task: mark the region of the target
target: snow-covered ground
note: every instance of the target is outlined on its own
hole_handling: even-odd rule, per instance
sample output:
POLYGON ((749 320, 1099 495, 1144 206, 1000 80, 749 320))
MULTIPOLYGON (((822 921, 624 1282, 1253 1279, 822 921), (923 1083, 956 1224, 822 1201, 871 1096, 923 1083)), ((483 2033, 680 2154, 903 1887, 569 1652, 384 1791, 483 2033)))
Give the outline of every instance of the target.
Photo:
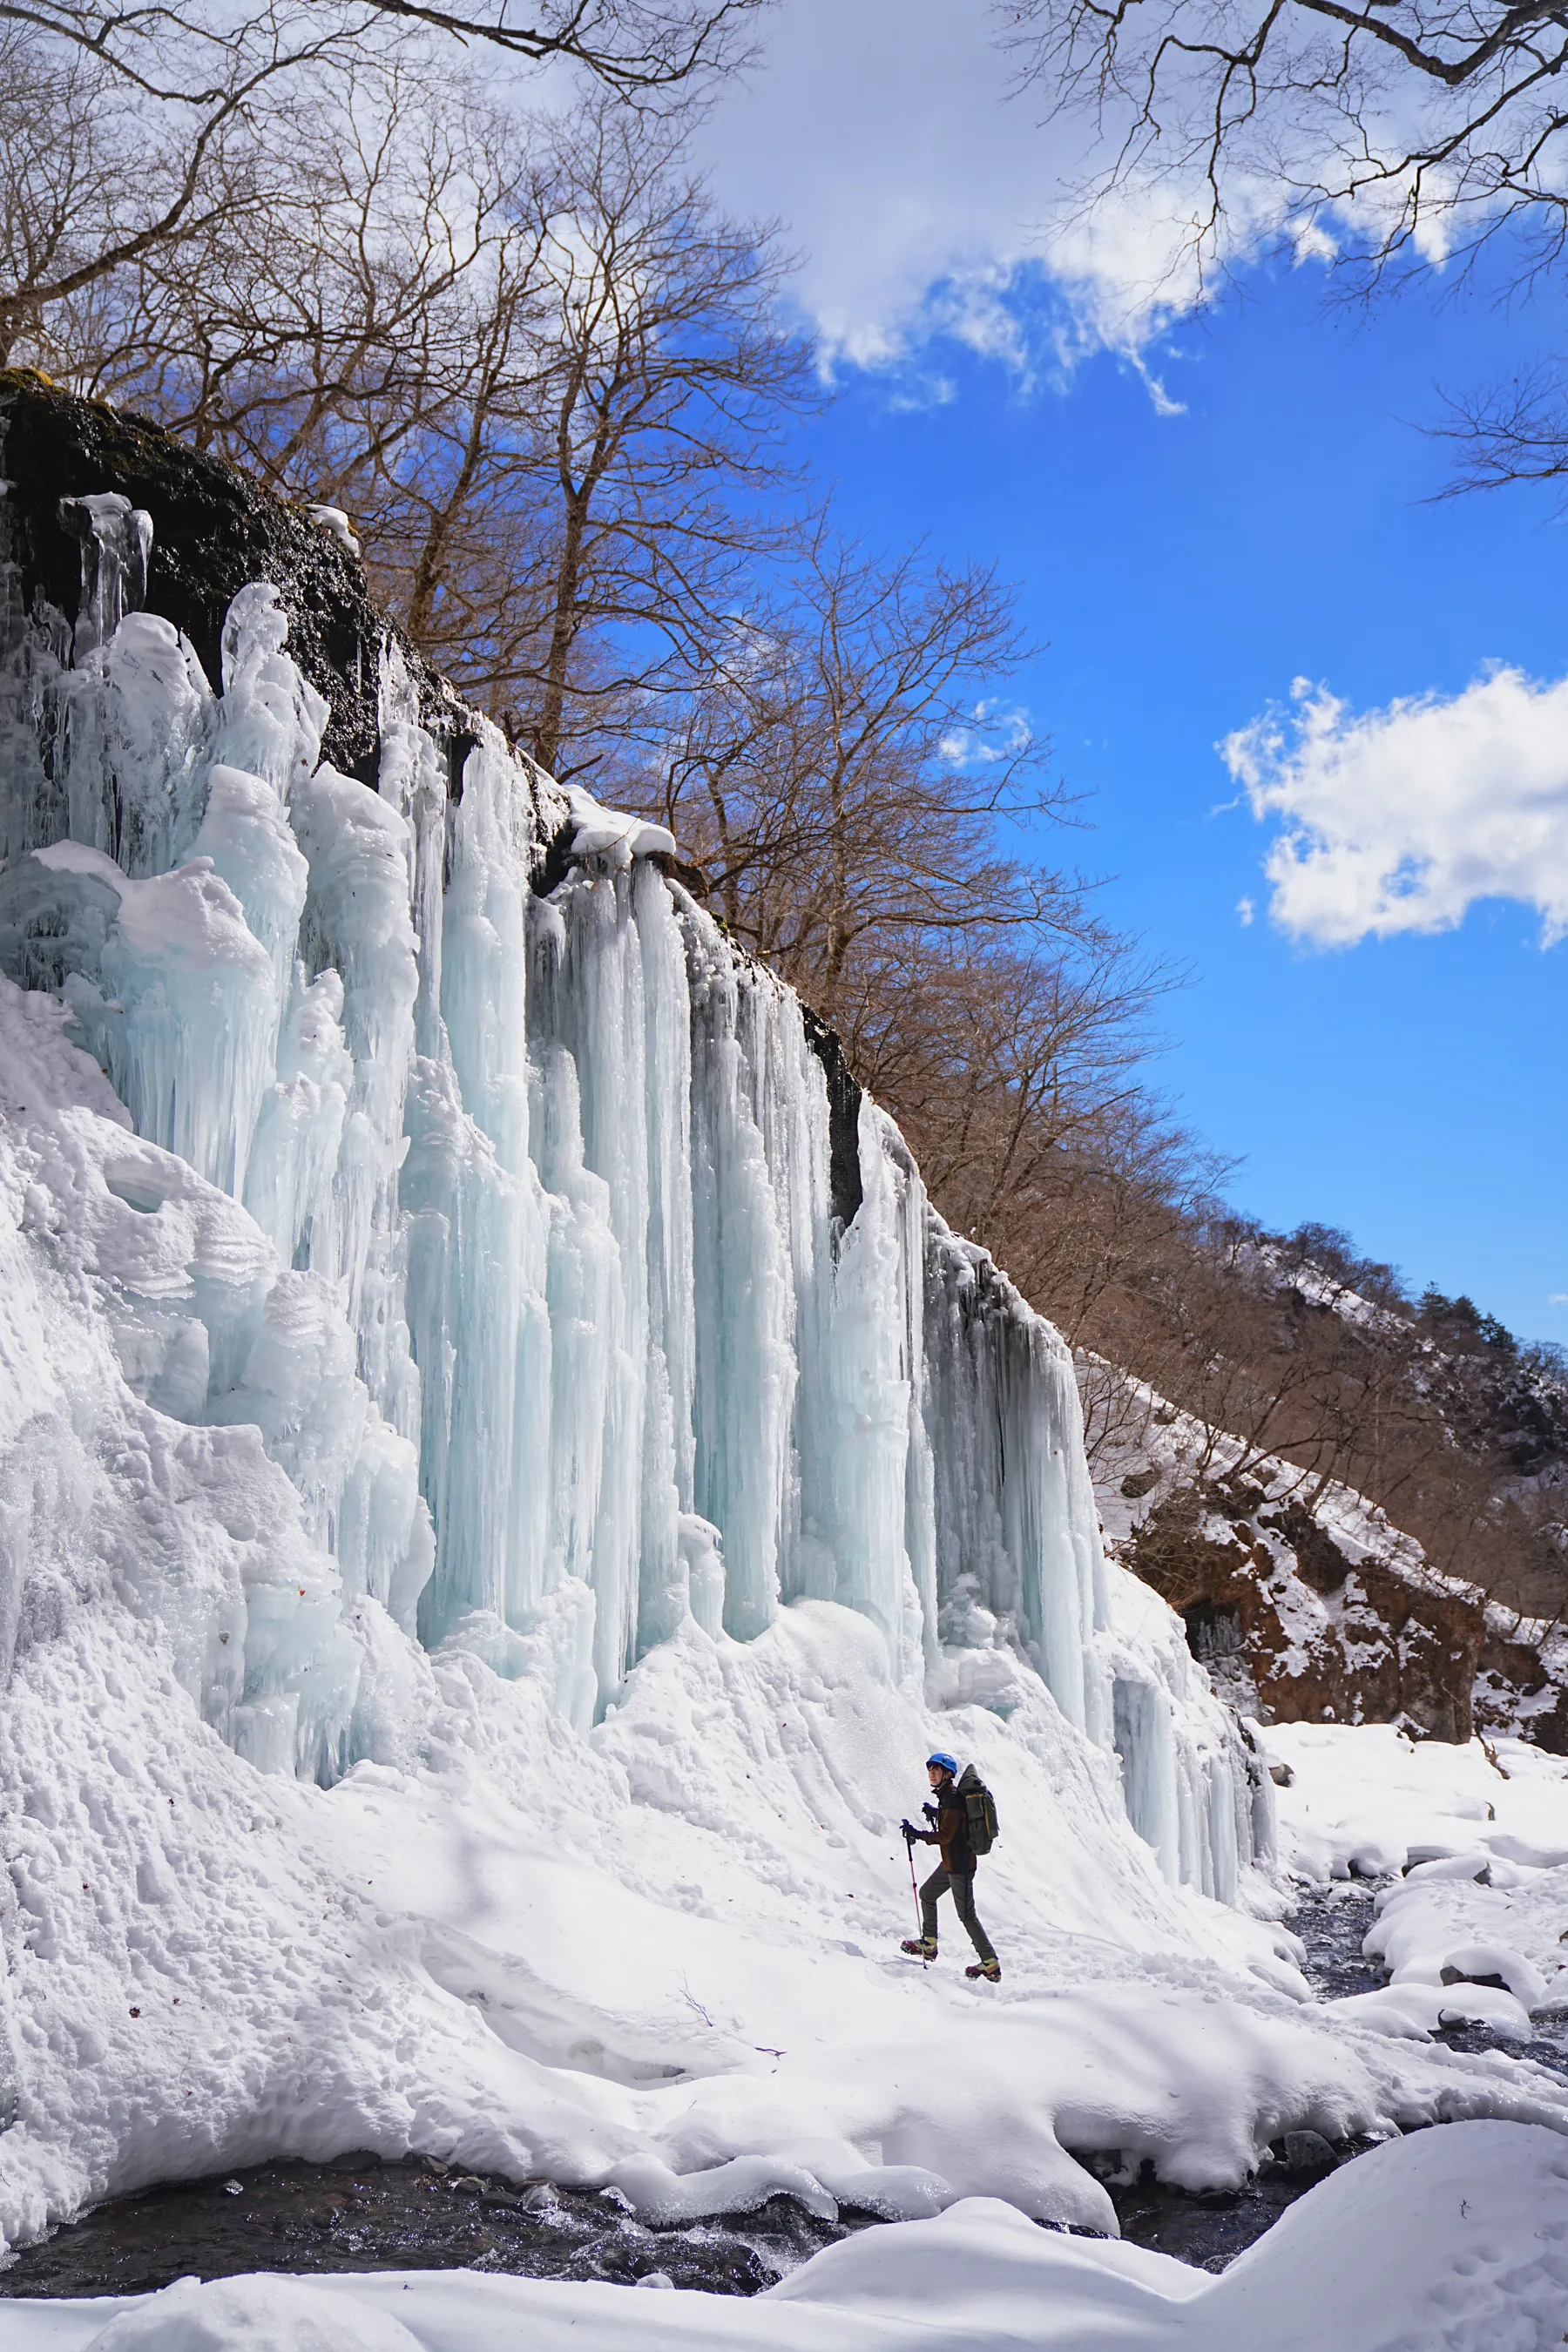
POLYGON ((1286 1861, 1293 1871, 1312 1878, 1389 1875, 1443 1858, 1473 1853, 1533 1868, 1568 1863, 1568 1759, 1549 1755, 1519 1739, 1473 1740, 1463 1746, 1413 1738, 1390 1725, 1295 1724, 1271 1725, 1262 1736, 1268 1752, 1289 1767, 1293 1780, 1276 1794, 1286 1861))
POLYGON ((1389 1986, 1335 2005, 1338 2011, 1395 2034, 1426 2032, 1441 2020, 1472 2020, 1522 2041, 1535 2029, 1568 2043, 1568 1762, 1512 1739, 1456 1747, 1434 1741, 1415 1743, 1389 1726, 1343 1727, 1302 1724, 1270 1727, 1266 1744, 1295 1774, 1278 1799, 1288 1859, 1297 1873, 1317 1878, 1358 1875, 1393 1879, 1380 1893, 1367 1950, 1389 1969, 1389 1986))
POLYGON ((1304 2002, 1279 1929, 1164 1885, 1138 1839, 1084 1803, 1048 1714, 1004 1725, 976 1708, 940 1718, 996 1786, 1005 1833, 979 1884, 1007 1974, 1000 1990, 965 1984, 952 1939, 929 1973, 896 1955, 910 1899, 893 1823, 916 1797, 928 1723, 878 1670, 872 1631, 847 1611, 805 1603, 749 1645, 690 1635, 644 1662, 620 1710, 586 1743, 519 1685, 458 1654, 436 1662, 429 1759, 406 1772, 363 1764, 330 1791, 257 1778, 250 1843, 236 1854, 205 1831, 242 1764, 209 1735, 203 1778, 170 1792, 160 1777, 156 1680, 137 1706, 132 1672, 88 1734, 119 1753, 121 1818, 169 1858, 117 2016, 94 1987, 92 1880, 100 1856, 80 1823, 55 1826, 53 1999, 32 2012, 58 2053, 54 2108, 0 2138, 15 2199, 25 2149, 67 2202, 103 2183, 84 2168, 119 2146, 117 2185, 285 2149, 441 2147, 466 2164, 603 2181, 661 2220, 749 2203, 767 2186, 918 2218, 836 2246, 758 2302, 443 2273, 182 2288, 142 2303, 0 2305, 5 2352, 123 2347, 484 2351, 525 2334, 539 2347, 756 2344, 759 2352, 870 2352, 919 2341, 1266 2352, 1332 2344, 1342 2352, 1533 2352, 1568 2330, 1568 2091, 1533 2063, 1429 2044, 1439 2014, 1470 2017, 1531 1996, 1548 2030, 1563 1984, 1545 1981, 1568 1879, 1568 1769, 1526 1750, 1441 1749, 1377 1727, 1284 1727, 1268 1736, 1296 1778, 1279 1796, 1288 1855, 1311 1875, 1429 1854, 1382 1908, 1394 1990, 1345 2002, 1304 2002), (1372 2156, 1318 2187, 1219 2281, 1142 2250, 1039 2231, 1029 2214, 1115 2230, 1105 2189, 1067 2153, 1111 2150, 1195 2187, 1237 2181, 1285 2129, 1388 2136, 1372 2156), (1439 1986, 1458 1942, 1517 1990, 1439 1986), (1473 1874, 1433 1877, 1459 1854, 1473 1874))
MULTIPOLYGON (((866 1621, 826 1603, 800 1603, 749 1644, 689 1631, 635 1669, 622 1706, 586 1740, 558 1718, 531 1682, 508 1683, 460 1651, 433 1661, 425 1757, 405 1769, 362 1763, 330 1790, 258 1775, 211 1733, 191 1738, 154 1644, 100 1615, 47 1688, 23 1684, 6 1731, 33 1803, 16 1826, 30 1938, 16 1952, 12 1990, 24 2057, 16 2120, 0 2138, 0 2194, 13 2239, 104 2193, 284 2153, 426 2149, 473 2168, 617 2188, 651 2219, 749 2205, 772 2188, 917 2216, 973 2195, 1005 2198, 1029 2215, 1114 2231, 1110 2198, 1079 2157, 1110 2155, 1193 2189, 1237 2184, 1288 2129, 1381 2136, 1439 2119, 1493 2116, 1568 2130, 1568 2086, 1500 2053, 1462 2058, 1387 2022, 1309 2000, 1287 1929, 1172 1887, 1083 1769, 1082 1744, 1042 1695, 1004 1724, 980 1708, 929 1717, 890 1681, 866 1621), (1005 1960, 1001 1988, 967 1984, 952 1929, 929 1972, 896 1951, 913 1919, 898 1819, 921 1794, 921 1762, 937 1730, 978 1761, 998 1794, 1004 1838, 980 1875, 980 1906, 1005 1960), (130 1879, 140 1894, 129 1922, 103 1896, 130 1879), (49 1808, 63 1777, 89 1793, 85 1805, 49 1808)), ((1308 1769, 1285 1798, 1310 1801, 1308 1769)))

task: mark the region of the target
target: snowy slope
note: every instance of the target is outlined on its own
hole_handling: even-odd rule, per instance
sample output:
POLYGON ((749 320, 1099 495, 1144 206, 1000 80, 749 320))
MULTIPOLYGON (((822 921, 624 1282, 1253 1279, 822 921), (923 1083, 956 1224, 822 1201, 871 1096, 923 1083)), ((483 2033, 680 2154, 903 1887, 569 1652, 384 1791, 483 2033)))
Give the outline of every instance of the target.
POLYGON ((458 796, 395 653, 384 664, 379 790, 321 763, 321 703, 293 665, 275 591, 247 586, 228 614, 220 693, 166 622, 121 609, 138 520, 111 498, 89 502, 94 565, 71 667, 58 617, 15 630, 4 687, 7 862, 0 883, 0 1498, 6 2102, 0 2138, 0 2232, 28 2237, 103 2193, 274 2154, 420 2148, 511 2174, 615 2186, 650 2215, 722 2210, 781 2188, 904 2215, 998 2194, 1030 2214, 1113 2227, 1108 2198, 1073 2152, 1142 2159, 1192 2186, 1237 2181, 1284 2128, 1377 2133, 1460 2115, 1568 2126, 1563 2087, 1533 2068, 1409 2046, 1306 2006, 1267 1875, 1272 1790, 1157 1597, 1103 1559, 1068 1353, 984 1256, 934 1219, 896 1129, 862 1098, 847 1137, 795 999, 741 958, 660 868, 668 836, 554 792, 477 720, 458 796), (910 1900, 896 1822, 924 1793, 920 1759, 938 1741, 980 1761, 1005 1823, 981 1899, 1007 1969, 1000 1992, 897 1958, 910 1900), (834 1202, 847 1144, 858 1192, 834 1202), (563 878, 538 893, 547 839, 563 878))

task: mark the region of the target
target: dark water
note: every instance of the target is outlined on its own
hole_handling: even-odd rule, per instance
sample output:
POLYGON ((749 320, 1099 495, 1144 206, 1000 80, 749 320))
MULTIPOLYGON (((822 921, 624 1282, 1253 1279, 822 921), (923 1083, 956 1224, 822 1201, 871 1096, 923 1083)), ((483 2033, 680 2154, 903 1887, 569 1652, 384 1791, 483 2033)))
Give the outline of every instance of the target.
MULTIPOLYGON (((1535 2063, 1568 2081, 1568 2039, 1551 2040, 1538 2037, 1527 2042, 1502 2039, 1483 2026, 1467 2024, 1440 2028, 1436 2037, 1451 2048, 1467 2053, 1500 2050, 1512 2057, 1535 2063)), ((1568 2021, 1558 2020, 1560 2030, 1568 2021)))
MULTIPOLYGON (((1308 1894, 1289 1923, 1307 1946, 1306 1975, 1324 1998, 1331 1999, 1373 1990, 1385 1980, 1381 1964, 1363 1957, 1360 1944, 1372 1924, 1374 1888, 1354 1882, 1308 1894)), ((1535 2035, 1526 2042, 1503 2036, 1482 2025, 1462 2024, 1440 2027, 1433 2038, 1452 2049, 1468 2053, 1500 2053, 1514 2060, 1530 2061, 1568 2081, 1568 2019, 1558 2018, 1548 2030, 1545 2021, 1537 2020, 1535 2035)))
POLYGON ((1363 1881, 1352 1880, 1305 1891, 1288 1924, 1306 1947, 1305 1975, 1323 2000, 1332 2000, 1376 1990, 1385 1979, 1381 1963, 1364 1957, 1361 1945, 1372 1926, 1375 1889, 1363 1881))
POLYGON ((820 2221, 790 2198, 779 2196, 749 2214, 657 2231, 636 2221, 618 2193, 567 2189, 542 2183, 525 2188, 417 2160, 390 2164, 363 2154, 325 2165, 275 2163, 105 2204, 19 2256, 0 2276, 0 2296, 74 2296, 148 2292, 189 2274, 213 2279, 262 2269, 295 2273, 467 2267, 561 2280, 604 2280, 625 2284, 660 2273, 675 2286, 746 2296, 762 2291, 826 2245, 876 2218, 845 2211, 837 2223, 820 2221))
MULTIPOLYGON (((1240 2191, 1198 2195, 1167 2187, 1145 2174, 1129 2185, 1110 2177, 1105 2180, 1125 2240, 1217 2273, 1264 2233, 1279 2215, 1331 2169, 1363 2151, 1367 2142, 1310 2146, 1297 2134, 1273 2149, 1270 2160, 1240 2191)), ((1373 1990, 1383 1981, 1382 1969, 1362 1954, 1362 1941, 1371 1925, 1373 1889, 1353 1883, 1305 1892, 1289 1923, 1306 1946, 1305 1975, 1324 2000, 1373 1990)))
POLYGON ((1199 2196, 1149 2179, 1131 2188, 1109 2185, 1124 2240, 1201 2268, 1218 2273, 1262 2235, 1285 2210, 1324 2176, 1316 2170, 1301 2178, 1276 2168, 1261 2172, 1238 2193, 1199 2196))
MULTIPOLYGON (((677 2286, 745 2296, 763 2290, 827 2244, 871 2224, 877 2217, 844 2208, 836 2222, 817 2219, 791 2199, 778 2196, 752 2213, 664 2230, 639 2223, 617 2193, 518 2185, 458 2171, 426 2158, 386 2164, 373 2157, 349 2156, 327 2165, 276 2163, 104 2204, 18 2256, 0 2275, 0 2296, 76 2296, 147 2292, 190 2274, 212 2279, 262 2269, 295 2273, 466 2267, 537 2277, 630 2284, 657 2273, 677 2286)), ((1106 2182, 1125 2239, 1211 2271, 1222 2270, 1329 2169, 1360 2153, 1361 2142, 1334 2148, 1293 2134, 1247 2187, 1233 2194, 1191 2195, 1144 2177, 1126 2180, 1114 2155, 1082 2158, 1106 2182)), ((1329 2000, 1374 1989, 1383 1973, 1360 1949, 1372 1918, 1373 1888, 1355 1883, 1305 1893, 1290 1923, 1306 1946, 1309 1979, 1329 2000)), ((1460 2051, 1502 2049, 1568 2076, 1568 2048, 1555 2040, 1508 2044, 1479 2027, 1447 2028, 1441 2038, 1460 2051)))

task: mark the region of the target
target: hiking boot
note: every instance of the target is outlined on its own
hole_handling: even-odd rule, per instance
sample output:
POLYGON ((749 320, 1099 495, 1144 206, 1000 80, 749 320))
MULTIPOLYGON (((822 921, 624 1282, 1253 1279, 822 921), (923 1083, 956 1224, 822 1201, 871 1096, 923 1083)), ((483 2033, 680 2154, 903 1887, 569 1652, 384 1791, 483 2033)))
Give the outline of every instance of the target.
POLYGON ((994 1958, 986 1960, 978 1961, 966 1967, 965 1974, 968 1979, 982 1979, 994 1984, 1000 1981, 1002 1973, 999 1961, 994 1958))
POLYGON ((918 1938, 905 1939, 900 1947, 904 1953, 928 1961, 935 1959, 939 1951, 936 1938, 923 1936, 918 1938))

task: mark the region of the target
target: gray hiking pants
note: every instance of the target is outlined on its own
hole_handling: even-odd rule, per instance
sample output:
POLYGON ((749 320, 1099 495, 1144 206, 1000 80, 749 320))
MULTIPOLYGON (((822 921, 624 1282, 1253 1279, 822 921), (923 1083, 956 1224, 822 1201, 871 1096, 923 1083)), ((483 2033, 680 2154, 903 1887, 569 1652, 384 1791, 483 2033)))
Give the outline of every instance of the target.
POLYGON ((954 1909, 966 1930, 977 1954, 983 1961, 995 1959, 994 1952, 973 1907, 973 1871, 951 1874, 940 1866, 919 1888, 923 1935, 935 1941, 937 1937, 937 1901, 943 1893, 951 1890, 954 1909))

